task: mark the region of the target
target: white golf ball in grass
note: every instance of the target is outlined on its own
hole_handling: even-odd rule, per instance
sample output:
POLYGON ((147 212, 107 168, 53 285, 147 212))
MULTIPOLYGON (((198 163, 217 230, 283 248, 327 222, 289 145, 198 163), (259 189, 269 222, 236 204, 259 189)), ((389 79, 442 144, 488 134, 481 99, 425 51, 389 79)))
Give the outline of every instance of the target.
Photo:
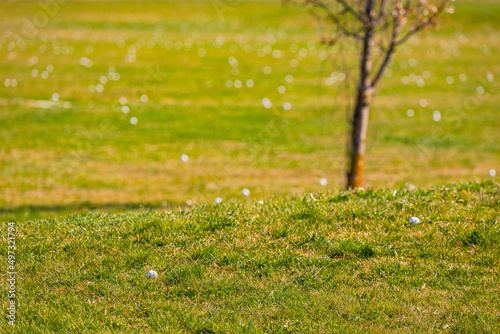
POLYGON ((495 177, 497 173, 495 169, 490 169, 489 174, 491 177, 495 177))
POLYGON ((420 222, 419 218, 415 217, 411 217, 413 218, 410 218, 409 222, 412 224, 419 224, 420 222))
POLYGON ((241 195, 248 196, 250 195, 250 191, 249 190, 245 188, 246 189, 243 189, 241 193, 243 194, 241 195))
POLYGON ((222 203, 222 198, 220 197, 216 197, 214 201, 216 203, 214 204, 218 204, 222 203))
POLYGON ((270 100, 268 99, 270 98, 263 98, 261 102, 262 102, 263 106, 268 109, 270 109, 272 106, 272 104, 270 100))
POLYGON ((319 185, 325 186, 329 183, 328 182, 325 178, 321 178, 323 179, 320 179, 319 183, 321 184, 319 185))
POLYGON ((157 272, 153 270, 151 270, 147 272, 146 276, 150 278, 157 278, 158 276, 157 272))
POLYGON ((184 154, 181 156, 181 160, 184 162, 187 162, 189 159, 188 155, 184 154))

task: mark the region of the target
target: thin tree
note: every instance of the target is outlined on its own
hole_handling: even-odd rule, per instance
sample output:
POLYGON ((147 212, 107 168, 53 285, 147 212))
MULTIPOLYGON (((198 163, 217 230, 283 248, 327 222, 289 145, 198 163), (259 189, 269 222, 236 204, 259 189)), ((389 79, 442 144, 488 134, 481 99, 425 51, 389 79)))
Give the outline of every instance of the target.
POLYGON ((369 113, 377 87, 398 46, 406 42, 415 34, 436 25, 441 12, 453 12, 453 7, 447 7, 452 0, 302 0, 294 1, 290 1, 307 6, 312 14, 321 21, 330 25, 333 29, 331 36, 325 36, 322 41, 333 46, 337 41, 348 39, 353 41, 359 53, 359 61, 356 93, 354 107, 350 121, 351 125, 348 157, 349 165, 347 172, 347 187, 353 189, 362 187, 369 113))

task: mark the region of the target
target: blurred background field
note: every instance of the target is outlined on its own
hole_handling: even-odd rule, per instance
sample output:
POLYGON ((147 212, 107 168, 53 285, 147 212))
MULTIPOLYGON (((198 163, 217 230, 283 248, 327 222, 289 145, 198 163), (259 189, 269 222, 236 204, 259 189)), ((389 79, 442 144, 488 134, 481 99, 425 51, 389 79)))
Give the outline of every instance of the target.
MULTIPOLYGON (((23 220, 89 209, 116 210, 213 202, 217 196, 226 201, 255 201, 274 196, 339 189, 344 187, 346 112, 350 61, 356 56, 347 49, 343 58, 337 49, 327 50, 320 43, 310 17, 303 9, 283 5, 278 1, 249 1, 221 7, 218 1, 119 2, 72 2, 51 8, 45 20, 39 2, 9 2, 1 4, 0 19, 0 214, 3 220, 23 220), (250 196, 242 196, 242 189, 249 189, 250 196), (323 178, 329 182, 325 187, 318 182, 323 178)), ((418 187, 449 182, 491 179, 500 168, 500 64, 500 3, 495 1, 457 1, 454 15, 445 17, 438 32, 415 38, 399 50, 385 78, 371 115, 366 168, 366 187, 414 185, 418 187)))

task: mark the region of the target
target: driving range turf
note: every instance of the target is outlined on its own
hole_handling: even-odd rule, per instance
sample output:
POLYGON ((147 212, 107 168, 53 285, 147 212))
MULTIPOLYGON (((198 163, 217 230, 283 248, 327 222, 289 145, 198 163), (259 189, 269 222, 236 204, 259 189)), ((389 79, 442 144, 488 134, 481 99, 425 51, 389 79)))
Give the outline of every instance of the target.
MULTIPOLYGON (((35 20, 42 9, 37 2, 3 2, 0 18, 3 41, 0 51, 0 107, 1 215, 7 220, 40 218, 90 209, 119 210, 141 206, 156 207, 193 203, 209 203, 219 196, 225 201, 250 202, 274 196, 323 191, 319 179, 328 179, 327 190, 344 187, 345 152, 347 127, 345 100, 349 93, 340 74, 346 65, 353 73, 355 55, 345 46, 346 64, 342 62, 338 48, 326 54, 308 14, 301 8, 280 6, 279 2, 247 2, 218 13, 212 1, 124 2, 72 2, 60 6, 53 16, 31 36, 25 23, 35 20), (129 113, 122 112, 121 98, 125 98, 129 113), (273 106, 267 110, 262 103, 267 97, 273 106), (240 195, 245 187, 252 193, 248 198, 240 195), (291 111, 282 110, 285 102, 291 103, 291 111), (191 159, 185 163, 179 159, 184 153, 191 159), (283 95, 277 91, 281 85, 287 90, 283 95), (247 87, 247 80, 254 80, 254 87, 247 87), (242 88, 233 86, 238 79, 242 88), (95 91, 101 83, 103 92, 95 91)), ((493 2, 457 2, 455 14, 444 18, 439 31, 417 36, 399 50, 381 87, 371 114, 365 175, 366 187, 414 185, 419 187, 458 181, 486 180, 490 169, 500 170, 500 122, 498 46, 500 4, 493 2), (435 111, 440 113, 441 120, 434 121, 435 111), (413 117, 406 116, 410 108, 415 112, 413 117), (401 80, 414 80, 405 85, 401 80)))

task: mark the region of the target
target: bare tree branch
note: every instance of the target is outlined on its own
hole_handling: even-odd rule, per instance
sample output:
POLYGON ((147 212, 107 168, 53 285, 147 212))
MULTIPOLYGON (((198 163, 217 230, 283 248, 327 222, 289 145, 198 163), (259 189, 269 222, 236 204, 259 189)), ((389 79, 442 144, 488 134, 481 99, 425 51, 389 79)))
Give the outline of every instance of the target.
POLYGON ((394 53, 397 43, 397 37, 401 30, 403 25, 402 26, 397 9, 398 4, 397 1, 394 7, 392 18, 393 16, 392 25, 392 31, 389 46, 385 52, 384 58, 374 78, 371 83, 371 87, 375 87, 380 80, 386 68, 389 63, 393 53, 394 53))
POLYGON ((360 21, 364 20, 363 19, 361 13, 358 12, 344 0, 335 0, 343 6, 345 10, 349 12, 360 21))
POLYGON ((386 6, 387 4, 387 0, 382 0, 380 6, 378 15, 376 21, 375 20, 375 25, 377 25, 385 15, 386 6))
POLYGON ((345 35, 354 38, 358 40, 362 40, 362 36, 343 25, 340 19, 340 15, 332 11, 329 6, 321 1, 315 0, 307 0, 306 3, 311 5, 314 7, 322 9, 330 20, 337 28, 340 31, 345 35))
MULTIPOLYGON (((440 4, 436 9, 433 14, 428 17, 424 19, 418 24, 414 24, 404 36, 396 41, 396 45, 402 44, 409 40, 412 36, 426 28, 430 26, 435 24, 436 20, 440 14, 444 11, 447 1, 443 0, 440 4)), ((417 14, 423 14, 421 10, 417 11, 417 14)), ((417 15, 416 21, 420 19, 419 15, 417 15)))
POLYGON ((394 53, 396 46, 395 40, 391 40, 389 47, 385 52, 385 56, 377 72, 377 73, 371 83, 371 87, 375 87, 380 80, 385 70, 391 59, 393 53, 394 53))

